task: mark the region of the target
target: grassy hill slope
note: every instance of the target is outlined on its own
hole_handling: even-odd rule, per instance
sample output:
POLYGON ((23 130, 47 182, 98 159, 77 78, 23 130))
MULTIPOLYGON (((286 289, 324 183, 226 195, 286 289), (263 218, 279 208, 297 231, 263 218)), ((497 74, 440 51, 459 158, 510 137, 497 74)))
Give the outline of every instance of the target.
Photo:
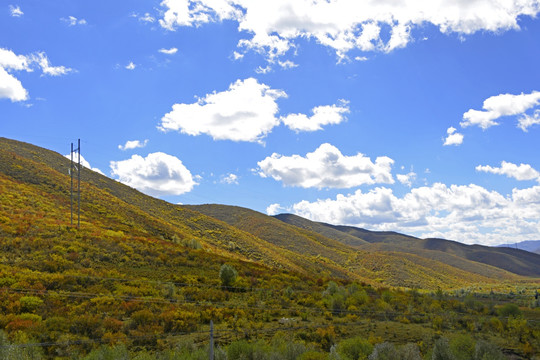
MULTIPOLYGON (((308 228, 328 235, 332 231, 338 231, 358 239, 357 243, 349 238, 342 240, 358 249, 375 251, 398 252, 413 254, 425 258, 439 261, 468 272, 488 277, 507 277, 509 272, 523 276, 540 277, 540 256, 525 251, 510 248, 490 247, 479 245, 468 245, 453 241, 441 239, 421 239, 393 232, 377 232, 349 226, 338 226, 310 221, 291 214, 282 214, 275 217, 287 223, 291 223, 303 228, 308 228)), ((338 240, 343 238, 337 236, 338 240)))
MULTIPOLYGON (((313 224, 314 228, 308 229, 287 224, 282 221, 248 209, 219 205, 193 206, 178 206, 145 195, 134 189, 85 168, 82 173, 81 196, 82 229, 85 234, 100 234, 107 232, 123 239, 136 238, 151 238, 159 241, 182 244, 200 243, 207 252, 227 258, 256 262, 277 269, 282 269, 305 275, 315 274, 319 277, 358 280, 368 283, 423 288, 453 288, 475 283, 491 283, 499 280, 512 278, 512 274, 502 271, 481 271, 471 272, 442 262, 435 258, 424 257, 422 253, 395 252, 391 253, 374 251, 366 241, 338 229, 313 224)), ((3 177, 4 193, 10 195, 3 198, 3 219, 0 223, 3 234, 42 237, 65 236, 65 226, 69 220, 69 161, 57 153, 28 144, 6 139, 0 139, 0 173, 3 177), (34 193, 23 200, 9 199, 23 193, 22 188, 34 193), (24 201, 28 202, 14 207, 11 201, 24 201), (12 216, 19 216, 15 222, 12 216)))
POLYGON ((292 226, 276 218, 245 208, 221 205, 199 205, 186 207, 226 222, 237 228, 250 233, 267 242, 292 251, 298 256, 309 255, 313 262, 324 262, 336 269, 345 269, 352 277, 369 283, 384 284, 395 286, 426 288, 450 288, 472 283, 499 281, 493 279, 514 279, 515 275, 487 265, 470 262, 472 268, 478 267, 478 272, 472 272, 450 265, 438 260, 412 253, 395 251, 391 252, 382 252, 369 247, 372 245, 367 242, 321 224, 314 223, 296 216, 288 216, 295 219, 298 226, 292 226), (355 246, 344 244, 339 241, 348 241, 355 246), (322 230, 323 234, 317 232, 322 230), (332 238, 326 236, 337 236, 332 238))

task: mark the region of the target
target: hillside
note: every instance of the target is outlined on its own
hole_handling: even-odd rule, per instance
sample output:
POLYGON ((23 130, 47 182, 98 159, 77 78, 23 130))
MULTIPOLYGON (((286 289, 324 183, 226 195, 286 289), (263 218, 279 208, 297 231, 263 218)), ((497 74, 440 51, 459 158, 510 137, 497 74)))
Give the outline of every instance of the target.
MULTIPOLYGON (((239 207, 220 205, 198 205, 187 207, 227 223, 246 232, 250 233, 267 242, 286 249, 292 249, 298 258, 304 255, 310 255, 314 261, 322 261, 347 270, 353 276, 359 276, 369 283, 387 284, 393 286, 428 288, 444 287, 449 288, 463 285, 467 283, 487 283, 495 281, 515 279, 515 275, 495 267, 458 258, 450 264, 444 263, 451 255, 438 259, 421 253, 417 254, 395 248, 382 251, 366 241, 332 228, 289 214, 287 219, 294 219, 296 223, 288 224, 281 220, 283 216, 271 217, 252 210, 239 207), (467 263, 461 268, 453 264, 467 263), (348 244, 340 243, 349 240, 348 244)), ((392 233, 396 238, 411 238, 400 234, 392 233)))
MULTIPOLYGON (((419 288, 454 288, 476 283, 491 283, 514 277, 511 273, 475 262, 464 263, 459 257, 450 262, 447 256, 434 255, 404 247, 396 247, 395 240, 385 249, 383 244, 395 238, 402 242, 411 239, 420 243, 424 241, 395 233, 375 233, 359 229, 335 227, 329 225, 313 224, 304 219, 293 225, 248 209, 221 205, 180 206, 147 196, 134 189, 85 168, 82 177, 82 222, 86 225, 91 225, 139 236, 150 236, 165 240, 184 243, 196 241, 209 252, 230 258, 256 262, 277 269, 284 269, 302 274, 317 274, 322 277, 331 278, 355 279, 366 283, 419 288)), ((57 214, 55 221, 66 221, 68 208, 69 160, 57 153, 28 144, 6 139, 0 139, 1 172, 7 177, 36 187, 48 196, 53 196, 57 202, 54 209, 63 209, 64 215, 57 214)))
MULTIPOLYGON (((509 298, 523 308, 533 300, 537 284, 502 270, 477 263, 494 271, 491 276, 476 274, 417 254, 395 251, 377 251, 367 248, 377 245, 332 228, 311 224, 309 229, 294 225, 248 209, 220 205, 178 206, 153 198, 87 169, 82 172, 81 229, 70 225, 69 161, 58 153, 12 140, 0 139, 0 358, 64 359, 129 358, 109 354, 119 346, 145 358, 185 358, 184 343, 194 352, 197 344, 208 344, 209 322, 214 322, 217 343, 232 350, 239 343, 258 339, 274 346, 278 338, 289 346, 328 354, 332 345, 359 335, 376 343, 389 339, 400 344, 423 343, 422 354, 427 354, 441 334, 450 336, 475 330, 475 324, 487 324, 484 330, 496 344, 510 353, 525 356, 539 347, 533 322, 520 325, 528 345, 524 347, 522 337, 506 337, 506 315, 494 318, 509 298), (479 296, 472 291, 493 286, 500 293, 479 296), (221 275, 224 268, 237 275, 226 283, 221 275), (519 295, 507 293, 519 285, 519 295)), ((533 311, 523 310, 528 320, 538 318, 533 311)))
MULTIPOLYGON (((328 235, 332 231, 337 231, 358 238, 358 242, 346 239, 347 243, 358 249, 376 251, 407 253, 442 262, 465 271, 489 277, 508 276, 501 269, 519 275, 535 277, 540 277, 540 256, 526 251, 511 248, 491 247, 479 245, 468 245, 453 241, 441 239, 421 239, 393 232, 377 232, 349 226, 338 226, 310 221, 291 214, 276 215, 276 219, 307 229, 312 229, 328 235)), ((342 236, 335 239, 343 239, 342 236)))

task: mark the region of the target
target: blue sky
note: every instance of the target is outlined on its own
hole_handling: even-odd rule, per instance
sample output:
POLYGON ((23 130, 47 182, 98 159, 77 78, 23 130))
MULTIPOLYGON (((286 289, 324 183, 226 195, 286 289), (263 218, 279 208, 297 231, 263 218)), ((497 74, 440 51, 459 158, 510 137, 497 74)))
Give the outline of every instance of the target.
POLYGON ((72 1, 6 1, 0 6, 0 136, 26 141, 68 155, 71 142, 81 138, 82 154, 88 166, 144 192, 178 204, 218 203, 242 206, 270 214, 290 212, 318 221, 359 226, 374 230, 392 230, 422 237, 442 237, 468 243, 497 244, 540 239, 540 71, 540 1, 532 0, 518 2, 479 0, 469 2, 423 1, 322 1, 248 0, 72 1))

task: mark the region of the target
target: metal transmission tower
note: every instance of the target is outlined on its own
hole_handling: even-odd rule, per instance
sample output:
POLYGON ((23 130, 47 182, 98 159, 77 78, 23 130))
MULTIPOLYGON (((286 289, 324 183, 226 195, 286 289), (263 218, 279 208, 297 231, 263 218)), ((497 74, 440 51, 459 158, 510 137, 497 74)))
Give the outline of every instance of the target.
POLYGON ((74 168, 76 168, 77 176, 77 191, 76 189, 77 197, 77 228, 81 227, 80 226, 80 174, 81 170, 80 157, 81 159, 80 150, 80 139, 78 139, 78 146, 76 150, 71 142, 71 163, 70 167, 71 185, 71 192, 70 190, 71 198, 71 225, 73 225, 73 209, 74 191, 73 187, 74 177, 74 168), (75 151, 78 157, 77 164, 74 164, 74 160, 73 157, 75 151))

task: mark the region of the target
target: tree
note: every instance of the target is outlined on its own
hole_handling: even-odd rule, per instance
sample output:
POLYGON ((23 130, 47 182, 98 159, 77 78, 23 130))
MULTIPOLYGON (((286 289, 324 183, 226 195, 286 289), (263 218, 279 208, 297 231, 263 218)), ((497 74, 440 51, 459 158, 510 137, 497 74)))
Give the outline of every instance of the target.
POLYGON ((221 267, 219 275, 221 280, 222 286, 224 287, 228 287, 232 286, 235 282, 237 278, 238 274, 235 268, 230 265, 224 263, 221 267))

